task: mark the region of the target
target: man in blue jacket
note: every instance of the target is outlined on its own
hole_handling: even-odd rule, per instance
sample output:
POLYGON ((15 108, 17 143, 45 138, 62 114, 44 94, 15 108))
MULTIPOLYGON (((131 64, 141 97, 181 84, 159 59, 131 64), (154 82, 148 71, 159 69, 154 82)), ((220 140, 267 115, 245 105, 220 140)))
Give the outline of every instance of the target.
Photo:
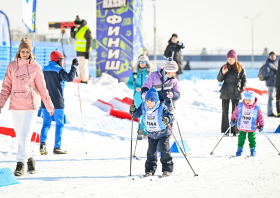
MULTIPOLYGON (((55 139, 55 143, 53 153, 56 154, 66 154, 68 153, 61 148, 61 142, 62 134, 64 126, 64 118, 65 120, 64 111, 65 106, 64 103, 64 93, 65 82, 72 82, 75 76, 77 70, 78 62, 76 58, 73 59, 71 69, 68 74, 63 68, 64 61, 63 56, 59 51, 53 51, 50 56, 51 60, 48 65, 43 68, 43 71, 48 91, 54 105, 55 110, 53 115, 56 123, 55 139)), ((52 118, 47 111, 43 102, 41 102, 41 106, 43 115, 43 126, 41 131, 40 144, 40 151, 41 155, 47 155, 48 153, 46 149, 46 143, 48 132, 51 126, 52 118)))
POLYGON ((267 112, 267 116, 270 117, 275 117, 275 115, 273 113, 273 109, 272 102, 274 98, 275 94, 275 82, 277 70, 278 65, 276 59, 276 55, 274 52, 270 52, 269 55, 269 57, 266 62, 263 68, 263 73, 266 78, 267 76, 266 83, 266 84, 268 88, 268 93, 269 97, 268 100, 268 104, 267 108, 268 108, 267 112))

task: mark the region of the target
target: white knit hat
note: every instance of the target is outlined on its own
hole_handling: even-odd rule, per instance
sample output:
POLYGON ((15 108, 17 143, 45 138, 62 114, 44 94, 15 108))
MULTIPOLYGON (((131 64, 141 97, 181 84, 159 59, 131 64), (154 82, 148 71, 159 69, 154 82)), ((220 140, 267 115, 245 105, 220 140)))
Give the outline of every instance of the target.
POLYGON ((164 70, 167 72, 177 72, 178 70, 178 66, 176 62, 174 61, 167 61, 164 66, 164 70))

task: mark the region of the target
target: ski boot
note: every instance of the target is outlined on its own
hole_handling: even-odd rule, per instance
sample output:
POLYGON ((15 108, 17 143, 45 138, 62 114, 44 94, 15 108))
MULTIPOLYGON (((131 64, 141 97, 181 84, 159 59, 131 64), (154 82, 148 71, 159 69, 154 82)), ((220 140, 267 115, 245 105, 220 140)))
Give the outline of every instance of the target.
POLYGON ((256 149, 255 148, 251 148, 250 151, 251 151, 251 155, 249 156, 254 157, 256 156, 256 149))
POLYGON ((36 163, 34 159, 32 158, 34 157, 32 157, 28 159, 27 166, 27 172, 30 174, 34 174, 35 172, 35 167, 36 163))
POLYGON ((138 130, 138 133, 137 140, 142 140, 143 138, 143 130, 138 130))
POLYGON ((144 176, 145 177, 149 177, 153 175, 153 173, 151 172, 146 172, 144 176))
POLYGON ((24 163, 20 162, 17 162, 16 170, 14 172, 15 177, 16 176, 20 176, 24 175, 24 166, 25 168, 24 163))
POLYGON ((54 147, 53 153, 56 154, 68 154, 68 152, 60 148, 56 148, 54 147))
POLYGON ((40 151, 41 155, 47 155, 48 153, 46 149, 46 145, 45 142, 41 142, 40 145, 40 151))
POLYGON ((243 148, 238 147, 238 149, 236 153, 236 156, 241 156, 243 152, 243 148))
POLYGON ((167 177, 172 175, 172 172, 166 171, 164 171, 162 175, 162 177, 167 177))

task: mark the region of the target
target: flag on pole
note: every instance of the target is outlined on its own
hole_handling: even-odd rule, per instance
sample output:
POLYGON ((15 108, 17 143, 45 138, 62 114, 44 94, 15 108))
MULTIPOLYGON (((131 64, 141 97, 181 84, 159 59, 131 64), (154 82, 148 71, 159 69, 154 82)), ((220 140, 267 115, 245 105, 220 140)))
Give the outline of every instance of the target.
POLYGON ((35 28, 36 14, 36 0, 22 0, 23 16, 23 22, 29 30, 31 32, 35 32, 35 28))
POLYGON ((5 13, 0 10, 0 46, 11 46, 11 40, 10 31, 10 27, 8 18, 5 13))

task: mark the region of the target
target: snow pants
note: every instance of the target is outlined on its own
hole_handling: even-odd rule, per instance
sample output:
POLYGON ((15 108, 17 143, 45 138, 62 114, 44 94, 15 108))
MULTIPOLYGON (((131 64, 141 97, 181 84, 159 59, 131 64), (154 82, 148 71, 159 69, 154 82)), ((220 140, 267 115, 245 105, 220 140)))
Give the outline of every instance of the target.
POLYGON ((250 148, 256 148, 256 132, 247 132, 239 131, 238 142, 238 146, 239 148, 243 148, 245 143, 246 137, 247 133, 248 135, 249 144, 250 148))
POLYGON ((32 134, 31 128, 31 124, 33 120, 34 115, 36 111, 34 110, 11 110, 12 120, 15 132, 18 145, 18 148, 16 160, 20 162, 26 163, 31 156, 32 158, 32 152, 30 148, 30 142, 32 134))
MULTIPOLYGON (((55 143, 54 147, 57 148, 61 148, 61 142, 64 125, 64 109, 55 109, 53 114, 56 124, 55 139, 55 143)), ((42 108, 43 118, 43 126, 41 132, 40 142, 46 142, 48 133, 51 127, 51 124, 52 118, 48 112, 47 110, 42 108)))
POLYGON ((79 69, 77 71, 78 77, 81 77, 83 82, 87 82, 89 80, 89 76, 88 61, 90 60, 84 58, 86 57, 83 56, 79 56, 79 69))
MULTIPOLYGON (((228 99, 222 99, 222 119, 221 132, 223 133, 227 132, 226 131, 229 127, 229 114, 228 116, 229 110, 229 106, 230 100, 228 99)), ((238 104, 239 100, 237 99, 231 99, 232 107, 232 113, 238 104)), ((238 133, 237 125, 233 126, 235 127, 231 127, 231 133, 239 134, 238 133)))
POLYGON ((170 135, 157 139, 155 139, 148 137, 148 145, 149 143, 147 154, 147 159, 145 165, 145 172, 152 172, 153 175, 156 171, 157 167, 157 147, 158 143, 160 145, 161 157, 160 162, 161 160, 162 166, 162 172, 165 171, 173 172, 173 169, 174 165, 172 160, 171 151, 170 153, 169 137, 170 135))

